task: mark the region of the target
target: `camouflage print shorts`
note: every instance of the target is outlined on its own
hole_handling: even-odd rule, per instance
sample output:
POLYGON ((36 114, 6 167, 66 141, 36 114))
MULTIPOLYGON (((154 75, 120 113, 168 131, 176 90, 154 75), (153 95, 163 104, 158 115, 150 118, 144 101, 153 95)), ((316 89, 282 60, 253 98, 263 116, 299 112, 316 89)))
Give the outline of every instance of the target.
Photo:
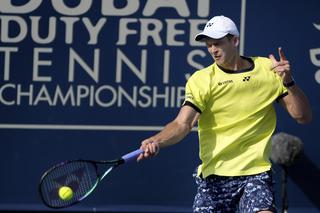
POLYGON ((231 177, 211 175, 206 178, 199 177, 194 174, 198 188, 193 207, 193 213, 233 213, 237 212, 244 213, 253 213, 265 210, 276 212, 274 201, 273 184, 271 171, 268 172, 264 172, 260 174, 247 176, 239 176, 231 177))

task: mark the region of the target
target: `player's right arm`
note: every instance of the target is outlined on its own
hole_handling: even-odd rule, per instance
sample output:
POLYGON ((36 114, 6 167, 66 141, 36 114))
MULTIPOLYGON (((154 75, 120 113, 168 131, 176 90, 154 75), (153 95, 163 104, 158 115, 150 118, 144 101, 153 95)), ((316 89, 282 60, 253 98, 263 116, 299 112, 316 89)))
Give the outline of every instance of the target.
POLYGON ((176 118, 165 126, 164 129, 155 135, 142 141, 140 149, 144 150, 144 153, 140 155, 137 159, 139 161, 143 159, 151 157, 157 155, 161 148, 175 144, 182 140, 192 129, 195 125, 199 119, 200 113, 190 106, 184 105, 180 110, 176 118))

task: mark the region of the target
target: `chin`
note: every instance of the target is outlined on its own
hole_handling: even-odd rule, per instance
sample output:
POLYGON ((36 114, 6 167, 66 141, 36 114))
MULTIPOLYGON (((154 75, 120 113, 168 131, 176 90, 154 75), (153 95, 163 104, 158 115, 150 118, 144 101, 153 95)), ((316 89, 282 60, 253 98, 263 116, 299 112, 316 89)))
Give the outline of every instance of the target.
POLYGON ((221 58, 217 59, 214 59, 215 62, 220 66, 221 66, 225 63, 224 62, 221 58))

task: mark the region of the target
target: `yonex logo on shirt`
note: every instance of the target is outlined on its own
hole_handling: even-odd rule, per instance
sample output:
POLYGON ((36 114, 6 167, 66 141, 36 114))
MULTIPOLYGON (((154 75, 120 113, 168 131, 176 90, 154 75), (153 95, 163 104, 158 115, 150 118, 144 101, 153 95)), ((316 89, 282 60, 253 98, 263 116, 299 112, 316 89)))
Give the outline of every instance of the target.
POLYGON ((243 81, 249 81, 250 80, 250 76, 245 76, 243 79, 243 81))
POLYGON ((218 84, 219 86, 224 85, 231 83, 233 83, 233 80, 225 80, 227 81, 218 82, 218 84))

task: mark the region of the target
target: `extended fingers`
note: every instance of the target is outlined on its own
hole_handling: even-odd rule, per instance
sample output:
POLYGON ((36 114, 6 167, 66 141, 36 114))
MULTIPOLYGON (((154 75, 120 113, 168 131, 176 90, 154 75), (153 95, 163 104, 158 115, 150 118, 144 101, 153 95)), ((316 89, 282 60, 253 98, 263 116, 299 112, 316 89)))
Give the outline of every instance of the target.
POLYGON ((288 62, 286 57, 282 49, 282 47, 280 47, 278 48, 278 52, 280 59, 280 61, 279 61, 275 58, 273 54, 270 54, 269 57, 274 65, 275 67, 278 63, 283 62, 288 62))
POLYGON ((283 50, 282 51, 282 47, 279 47, 278 50, 279 55, 280 59, 280 61, 287 61, 286 57, 283 50))
POLYGON ((279 62, 279 64, 275 67, 274 67, 273 71, 277 74, 283 79, 287 76, 288 76, 292 75, 290 73, 290 66, 289 62, 285 61, 287 62, 279 62))
POLYGON ((288 70, 290 69, 290 65, 288 61, 280 61, 282 62, 278 62, 272 66, 272 70, 277 71, 283 71, 288 70))
POLYGON ((282 72, 290 70, 290 64, 289 63, 285 63, 287 64, 283 64, 278 66, 273 70, 277 71, 282 72))
POLYGON ((269 57, 272 62, 272 66, 271 69, 275 71, 281 71, 285 70, 290 69, 290 66, 289 61, 287 61, 284 55, 280 61, 277 61, 273 55, 271 54, 270 53, 269 57))
POLYGON ((280 62, 277 61, 273 54, 270 54, 269 56, 269 60, 270 59, 272 63, 271 70, 275 69, 276 67, 280 66, 280 62))
POLYGON ((269 58, 272 62, 273 63, 278 63, 278 62, 275 58, 273 54, 271 54, 270 53, 269 58))
POLYGON ((277 74, 281 77, 283 81, 291 76, 290 65, 289 61, 287 60, 285 55, 281 47, 279 47, 278 50, 278 52, 280 59, 278 62, 275 57, 271 54, 269 55, 269 59, 270 59, 272 63, 271 70, 277 74))

